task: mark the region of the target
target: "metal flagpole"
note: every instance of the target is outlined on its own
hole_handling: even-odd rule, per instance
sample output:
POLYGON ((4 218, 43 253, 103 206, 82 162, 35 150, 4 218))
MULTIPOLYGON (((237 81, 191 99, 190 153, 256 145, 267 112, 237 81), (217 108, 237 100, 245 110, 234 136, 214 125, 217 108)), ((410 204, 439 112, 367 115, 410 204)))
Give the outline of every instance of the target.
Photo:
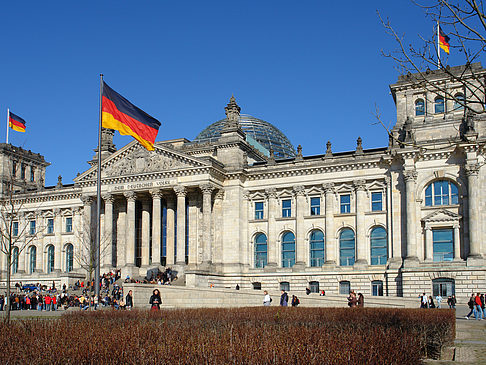
POLYGON ((103 81, 103 74, 100 74, 100 88, 99 111, 99 123, 98 136, 97 167, 98 165, 97 174, 97 210, 95 248, 95 295, 97 300, 99 306, 100 282, 100 226, 101 204, 101 152, 102 130, 102 103, 103 81))
POLYGON ((6 140, 6 144, 10 143, 8 142, 9 136, 9 126, 10 128, 9 123, 10 125, 9 116, 9 108, 7 108, 7 125, 6 140))
POLYGON ((440 35, 439 21, 437 21, 437 49, 438 57, 437 66, 439 70, 440 68, 440 35))

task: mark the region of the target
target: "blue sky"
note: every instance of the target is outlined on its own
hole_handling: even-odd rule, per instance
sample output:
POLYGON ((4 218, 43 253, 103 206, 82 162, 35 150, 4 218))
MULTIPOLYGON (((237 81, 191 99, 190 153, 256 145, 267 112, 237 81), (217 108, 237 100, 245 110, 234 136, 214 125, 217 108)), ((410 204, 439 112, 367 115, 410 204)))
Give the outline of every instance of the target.
MULTIPOLYGON (((157 141, 184 137, 191 140, 209 124, 224 117, 224 107, 233 92, 243 112, 268 121, 285 133, 294 145, 302 144, 304 156, 323 153, 328 139, 333 143, 333 151, 354 150, 358 136, 362 136, 364 148, 385 147, 388 141, 385 130, 375 123, 374 112, 376 104, 389 124, 396 120, 394 104, 388 87, 399 76, 392 61, 382 56, 380 50, 392 50, 397 47, 380 24, 376 10, 391 18, 395 26, 413 41, 419 33, 429 36, 434 30, 434 24, 408 0, 382 1, 224 1, 113 0, 82 1, 3 1, 0 40, 4 51, 0 61, 0 141, 5 142, 7 107, 27 121, 27 133, 10 132, 10 143, 41 153, 52 164, 47 171, 46 185, 54 185, 60 173, 64 183, 71 183, 77 173, 85 171, 96 147, 99 106, 99 74, 103 73, 110 86, 162 123, 157 141)), ((115 143, 119 149, 133 139, 116 134, 115 143)))

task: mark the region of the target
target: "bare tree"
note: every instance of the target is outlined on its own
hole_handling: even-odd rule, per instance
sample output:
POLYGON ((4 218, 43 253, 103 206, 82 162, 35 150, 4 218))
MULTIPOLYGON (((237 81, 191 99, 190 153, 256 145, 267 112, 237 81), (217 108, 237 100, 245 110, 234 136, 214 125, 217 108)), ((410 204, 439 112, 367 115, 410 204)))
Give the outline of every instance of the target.
MULTIPOLYGON (((76 229, 75 234, 79 247, 75 252, 74 259, 82 269, 86 270, 86 276, 90 283, 93 278, 96 265, 96 263, 95 225, 91 225, 87 220, 83 219, 82 225, 76 229)), ((106 233, 100 237, 100 261, 112 250, 110 237, 110 233, 106 233)))
POLYGON ((42 228, 38 227, 32 232, 29 231, 29 223, 20 218, 23 210, 23 202, 15 197, 15 187, 18 183, 15 178, 16 174, 16 165, 15 163, 8 167, 10 171, 7 180, 3 182, 4 186, 3 194, 0 200, 0 250, 6 257, 6 280, 7 288, 5 302, 6 303, 5 310, 6 311, 5 320, 8 324, 10 320, 10 304, 11 281, 12 267, 14 263, 18 264, 18 260, 19 256, 30 243, 37 237, 37 232, 42 228))
POLYGON ((482 0, 424 0, 420 2, 410 0, 413 4, 423 10, 425 17, 430 19, 435 28, 427 35, 418 35, 416 40, 408 43, 405 35, 400 34, 393 26, 389 18, 383 18, 378 11, 378 15, 387 33, 395 39, 398 48, 392 51, 382 51, 384 56, 393 59, 399 72, 403 75, 407 75, 408 81, 425 90, 434 93, 439 94, 463 107, 465 113, 480 114, 485 112, 484 92, 486 83, 484 72, 478 72, 481 68, 473 66, 483 58, 486 45, 486 18, 482 0), (447 65, 448 57, 439 57, 437 46, 437 24, 441 24, 441 28, 450 38, 450 51, 461 55, 465 66, 460 71, 447 65), (431 76, 431 70, 439 67, 450 83, 456 83, 464 92, 460 98, 454 89, 450 89, 442 82, 431 76))

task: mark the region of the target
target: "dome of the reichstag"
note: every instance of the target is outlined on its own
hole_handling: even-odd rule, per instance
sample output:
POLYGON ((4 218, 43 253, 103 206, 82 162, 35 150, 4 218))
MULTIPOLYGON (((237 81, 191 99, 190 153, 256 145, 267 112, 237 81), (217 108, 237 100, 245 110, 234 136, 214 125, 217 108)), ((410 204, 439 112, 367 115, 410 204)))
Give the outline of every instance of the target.
MULTIPOLYGON (((280 130, 270 123, 260 119, 253 117, 249 115, 241 114, 239 120, 241 128, 247 136, 247 141, 256 147, 252 140, 255 140, 268 151, 273 148, 275 158, 282 158, 295 157, 296 155, 294 147, 289 140, 280 130)), ((220 137, 224 124, 227 120, 226 118, 215 122, 210 125, 197 135, 194 141, 199 143, 213 141, 220 137)))

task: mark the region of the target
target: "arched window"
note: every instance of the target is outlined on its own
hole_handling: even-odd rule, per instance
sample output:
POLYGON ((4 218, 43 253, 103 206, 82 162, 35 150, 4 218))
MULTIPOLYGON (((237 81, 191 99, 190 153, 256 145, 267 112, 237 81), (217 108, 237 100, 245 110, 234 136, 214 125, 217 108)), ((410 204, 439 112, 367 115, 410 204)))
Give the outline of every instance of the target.
POLYGON ((453 205, 459 204, 458 197, 458 190, 457 186, 453 183, 447 180, 439 180, 429 184, 425 190, 425 205, 428 206, 453 205))
POLYGON ((444 298, 446 298, 450 296, 455 295, 455 280, 450 278, 438 278, 432 280, 433 286, 433 295, 434 297, 439 295, 443 297, 444 298))
POLYGON ((444 98, 439 96, 435 98, 434 103, 434 111, 436 114, 440 113, 444 113, 445 109, 444 100, 444 98))
POLYGON ((29 249, 29 255, 30 259, 29 266, 29 273, 31 274, 35 272, 36 266, 36 251, 37 251, 35 246, 31 246, 29 249))
POLYGON ((318 230, 313 230, 310 235, 309 239, 310 245, 310 267, 319 267, 324 264, 325 256, 324 239, 324 235, 322 231, 318 230))
POLYGON ((53 245, 49 245, 47 251, 47 273, 52 273, 54 270, 54 247, 53 245))
POLYGON ((267 238, 265 234, 261 233, 259 233, 255 238, 255 268, 264 268, 267 264, 267 238))
POLYGON ((71 244, 67 244, 66 247, 66 272, 71 272, 73 269, 73 264, 74 252, 73 245, 71 244))
POLYGON ((12 250, 12 254, 11 263, 12 261, 11 270, 12 274, 16 274, 18 272, 19 254, 19 249, 18 247, 14 247, 12 250))
POLYGON ((387 235, 386 230, 382 227, 377 227, 372 229, 370 236, 371 254, 371 265, 385 265, 387 261, 387 235))
POLYGON ((421 116, 425 115, 425 103, 423 99, 417 99, 415 103, 415 115, 417 116, 421 116))
POLYGON ((285 232, 282 236, 282 267, 293 267, 295 263, 295 237, 293 233, 291 232, 285 232))
POLYGON ((354 233, 351 229, 347 228, 342 230, 339 237, 340 253, 340 266, 349 266, 354 265, 355 259, 355 237, 354 233))
POLYGON ((459 94, 454 95, 455 100, 454 101, 454 105, 453 110, 463 110, 464 108, 464 101, 465 103, 464 95, 461 93, 457 93, 459 94))

